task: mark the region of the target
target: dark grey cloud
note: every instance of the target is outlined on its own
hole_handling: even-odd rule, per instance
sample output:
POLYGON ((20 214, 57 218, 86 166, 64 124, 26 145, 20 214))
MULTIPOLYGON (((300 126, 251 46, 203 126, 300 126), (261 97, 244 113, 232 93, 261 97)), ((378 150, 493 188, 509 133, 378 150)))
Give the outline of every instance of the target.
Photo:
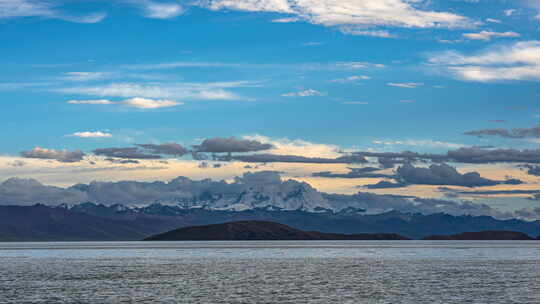
POLYGON ((523 182, 513 179, 505 181, 497 181, 481 177, 478 172, 470 172, 463 174, 459 173, 455 168, 445 164, 434 164, 427 168, 412 166, 414 165, 406 164, 397 169, 397 174, 401 183, 427 185, 450 185, 468 187, 473 187, 492 186, 502 184, 519 184, 523 182))
POLYGON ((109 158, 104 159, 112 163, 119 164, 138 164, 141 163, 137 160, 131 159, 123 159, 109 158))
POLYGON ((491 129, 487 129, 471 131, 464 133, 466 135, 477 136, 481 137, 486 136, 497 136, 505 138, 525 138, 529 137, 534 138, 540 138, 540 126, 536 126, 531 128, 525 128, 505 129, 501 128, 491 129))
POLYGON ((461 194, 476 195, 515 195, 540 194, 540 190, 488 190, 484 191, 458 191, 457 193, 461 194))
POLYGON ((445 154, 422 154, 408 151, 402 152, 355 152, 354 155, 369 157, 377 157, 382 167, 391 167, 397 164, 405 164, 417 162, 432 162, 439 163, 446 162, 469 163, 473 163, 477 164, 505 162, 512 163, 540 163, 540 149, 532 150, 502 149, 486 149, 482 147, 467 147, 449 151, 445 154))
POLYGON ((453 151, 448 151, 447 155, 452 161, 466 163, 485 163, 508 162, 521 162, 540 163, 540 150, 527 150, 505 149, 488 150, 477 148, 463 148, 453 151))
POLYGON ((69 163, 76 162, 83 160, 85 153, 79 150, 74 151, 62 150, 48 149, 39 147, 35 147, 34 149, 26 151, 21 151, 20 155, 25 158, 44 159, 55 160, 61 162, 69 163))
POLYGON ((189 153, 187 149, 180 145, 176 143, 165 143, 163 144, 137 144, 136 146, 143 148, 153 154, 168 155, 178 156, 180 157, 185 155, 189 153))
POLYGON ((540 166, 536 165, 524 165, 523 168, 527 169, 527 173, 530 175, 536 176, 540 176, 540 166))
POLYGON ((368 162, 364 157, 356 155, 344 156, 336 158, 327 158, 309 157, 290 155, 261 154, 260 154, 255 154, 251 155, 229 156, 218 159, 226 161, 229 160, 234 160, 243 162, 254 163, 301 163, 324 164, 359 164, 368 162))
POLYGON ((139 159, 143 160, 154 159, 161 159, 162 157, 156 154, 149 154, 142 152, 136 147, 130 147, 126 148, 107 148, 97 149, 93 151, 94 155, 103 156, 111 158, 130 159, 139 159))
POLYGON ((358 186, 360 187, 370 189, 382 189, 401 188, 406 187, 409 185, 405 183, 394 183, 386 181, 381 181, 375 184, 363 186, 358 186))
POLYGON ((402 164, 410 162, 410 160, 404 159, 395 158, 387 157, 378 157, 377 161, 382 168, 392 168, 396 165, 402 164))
POLYGON ((311 175, 315 177, 338 178, 347 178, 351 179, 360 178, 394 178, 396 175, 392 175, 380 173, 375 172, 381 170, 380 168, 368 167, 364 168, 349 168, 350 172, 346 173, 334 173, 326 171, 324 172, 317 172, 311 175))
POLYGON ((214 138, 206 139, 199 145, 194 146, 195 151, 199 152, 212 153, 236 153, 257 152, 267 150, 274 148, 274 146, 270 144, 264 143, 254 140, 249 140, 237 139, 233 137, 227 138, 216 137, 214 138))

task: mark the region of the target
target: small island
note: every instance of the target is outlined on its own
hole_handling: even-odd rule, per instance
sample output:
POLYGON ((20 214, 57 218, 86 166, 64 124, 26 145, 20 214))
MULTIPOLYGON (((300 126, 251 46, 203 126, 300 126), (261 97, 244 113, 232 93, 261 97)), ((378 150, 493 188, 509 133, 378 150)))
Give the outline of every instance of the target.
POLYGON ((458 234, 450 235, 437 235, 429 236, 422 239, 425 240, 465 240, 478 241, 487 240, 510 241, 514 241, 521 240, 525 241, 530 240, 536 240, 526 234, 520 232, 508 231, 481 231, 479 232, 466 232, 458 234))
POLYGON ((304 231, 279 223, 263 221, 239 221, 220 224, 201 226, 187 227, 178 229, 146 238, 145 241, 232 241, 255 240, 409 240, 409 238, 396 234, 341 234, 325 233, 313 231, 304 231))

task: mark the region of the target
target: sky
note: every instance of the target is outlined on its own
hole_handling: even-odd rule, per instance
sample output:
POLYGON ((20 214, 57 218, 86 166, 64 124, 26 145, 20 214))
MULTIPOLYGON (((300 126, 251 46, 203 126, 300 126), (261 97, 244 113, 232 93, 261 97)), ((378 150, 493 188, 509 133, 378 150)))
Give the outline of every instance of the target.
POLYGON ((63 187, 93 181, 143 180, 170 180, 181 175, 196 179, 230 180, 249 171, 279 171, 283 177, 307 182, 321 191, 348 194, 366 192, 473 201, 504 210, 540 207, 540 126, 540 0, 240 0, 162 1, 154 0, 64 1, 0 0, 0 102, 3 139, 0 143, 0 182, 13 177, 36 179, 47 184, 63 187))

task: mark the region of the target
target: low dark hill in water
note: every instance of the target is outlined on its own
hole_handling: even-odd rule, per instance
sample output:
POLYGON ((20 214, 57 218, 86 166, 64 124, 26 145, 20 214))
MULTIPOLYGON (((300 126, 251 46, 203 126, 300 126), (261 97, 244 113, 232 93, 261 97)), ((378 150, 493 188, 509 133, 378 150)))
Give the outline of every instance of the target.
POLYGON ((422 239, 426 240, 502 240, 536 240, 526 234, 520 232, 506 231, 482 231, 480 232, 467 232, 458 234, 450 235, 437 235, 429 236, 422 239))
POLYGON ((186 241, 239 240, 407 240, 408 238, 395 234, 358 234, 350 235, 325 233, 299 230, 283 224, 273 222, 261 221, 239 221, 220 224, 182 228, 153 236, 146 239, 148 241, 186 241))

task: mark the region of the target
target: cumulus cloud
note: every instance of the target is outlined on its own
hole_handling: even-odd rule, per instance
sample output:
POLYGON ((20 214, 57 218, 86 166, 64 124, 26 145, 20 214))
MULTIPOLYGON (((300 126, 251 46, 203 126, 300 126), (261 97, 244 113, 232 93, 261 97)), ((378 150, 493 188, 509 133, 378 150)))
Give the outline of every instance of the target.
POLYGON ((323 96, 326 94, 319 91, 312 89, 308 89, 300 91, 296 92, 293 92, 282 94, 283 97, 302 97, 319 96, 323 96))
POLYGON ((470 172, 463 174, 459 173, 455 168, 445 164, 432 164, 429 168, 415 167, 410 164, 406 164, 397 169, 397 174, 402 183, 428 185, 448 185, 468 187, 472 187, 493 186, 501 184, 519 184, 522 182, 517 180, 499 181, 492 180, 481 177, 478 172, 470 172))
POLYGON ((453 51, 449 51, 432 55, 429 59, 429 63, 437 68, 441 68, 455 77, 461 80, 483 82, 506 81, 511 80, 518 81, 525 80, 536 81, 540 80, 540 41, 522 41, 511 44, 488 49, 476 54, 466 55, 453 51))
POLYGON ((216 137, 214 138, 206 139, 199 145, 193 146, 197 152, 218 153, 234 153, 255 152, 267 150, 274 148, 273 144, 266 143, 262 143, 256 140, 244 139, 238 139, 233 137, 227 138, 216 137))
POLYGON ((56 160, 60 162, 64 162, 68 163, 81 161, 84 157, 85 153, 79 150, 74 151, 62 150, 48 149, 39 147, 35 147, 33 150, 23 151, 20 153, 22 157, 27 158, 43 159, 56 160))
POLYGON ((525 128, 505 129, 501 128, 493 129, 487 129, 471 131, 464 133, 465 135, 480 136, 478 137, 487 136, 497 136, 505 138, 516 138, 518 139, 530 137, 535 138, 540 138, 540 126, 536 126, 531 128, 525 128))
POLYGON ((510 31, 506 32, 480 31, 482 32, 474 33, 466 33, 462 34, 462 36, 468 39, 473 40, 478 40, 489 41, 493 38, 513 38, 520 37, 521 35, 515 32, 510 31))
POLYGON ((76 132, 68 136, 72 137, 87 138, 108 138, 112 137, 112 134, 104 132, 98 131, 86 131, 82 132, 76 132))
POLYGON ((327 26, 347 27, 351 26, 366 27, 389 26, 411 28, 454 28, 471 26, 471 22, 468 18, 449 12, 440 12, 425 10, 418 8, 421 1, 389 0, 369 1, 337 0, 236 0, 207 0, 198 2, 202 6, 214 10, 224 9, 257 12, 273 12, 290 14, 297 18, 316 24, 327 26))
POLYGON ((176 143, 166 143, 162 144, 138 144, 136 145, 147 150, 154 154, 171 155, 176 156, 180 156, 180 157, 189 153, 187 149, 180 145, 176 143))

